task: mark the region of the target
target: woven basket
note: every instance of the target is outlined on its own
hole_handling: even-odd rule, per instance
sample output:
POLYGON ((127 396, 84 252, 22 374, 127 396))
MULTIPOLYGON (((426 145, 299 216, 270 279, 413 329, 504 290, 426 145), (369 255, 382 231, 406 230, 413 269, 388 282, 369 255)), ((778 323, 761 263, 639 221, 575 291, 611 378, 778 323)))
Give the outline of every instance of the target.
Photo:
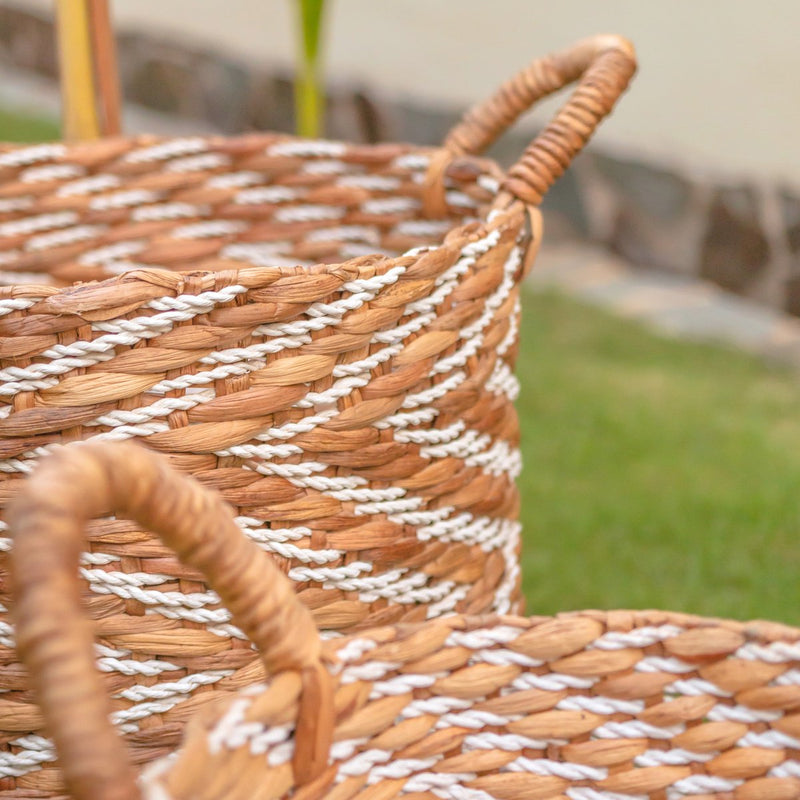
MULTIPOLYGON (((196 711, 208 694, 185 701, 183 717, 195 712, 179 752, 149 766, 140 780, 142 796, 152 800, 241 800, 291 797, 295 800, 387 800, 391 798, 477 800, 630 800, 643 797, 745 800, 789 800, 800 795, 800 630, 772 623, 742 623, 664 612, 590 611, 527 619, 512 616, 454 617, 418 624, 381 627, 322 643, 311 616, 269 558, 241 534, 229 510, 213 494, 166 468, 164 460, 131 445, 107 446, 88 443, 64 449, 36 474, 12 515, 20 654, 29 668, 71 792, 76 800, 132 800, 140 797, 123 743, 109 728, 106 692, 121 689, 118 679, 102 681, 93 667, 92 632, 78 608, 77 565, 85 519, 110 509, 132 514, 163 536, 187 564, 204 572, 260 651, 269 679, 196 711)), ((149 755, 141 733, 133 748, 136 762, 149 755)), ((48 788, 58 787, 56 770, 46 768, 48 788)))
MULTIPOLYGON (((232 139, 121 139, 9 149, 0 156, 0 258, 8 286, 0 289, 0 505, 12 497, 40 455, 67 441, 135 439, 171 456, 173 464, 220 491, 236 509, 240 526, 276 556, 323 629, 340 630, 456 612, 514 611, 519 605, 517 493, 513 480, 520 469, 513 369, 517 345, 518 289, 539 244, 541 225, 537 204, 626 86, 635 64, 628 43, 614 37, 599 37, 532 64, 464 119, 438 150, 398 145, 358 146, 261 135, 232 139), (537 99, 578 78, 581 82, 567 105, 508 173, 475 156, 537 99)), ((148 610, 225 634, 228 617, 200 600, 205 587, 137 526, 108 520, 92 527, 87 575, 100 613, 142 615, 148 610), (188 598, 165 605, 163 592, 188 598)))
MULTIPOLYGON (((529 269, 542 235, 538 203, 625 89, 635 66, 631 47, 617 37, 596 37, 531 65, 463 119, 441 148, 306 141, 277 135, 181 140, 125 139, 4 149, 0 156, 0 275, 8 285, 0 289, 0 514, 42 455, 73 439, 135 440, 168 455, 172 464, 218 491, 235 509, 238 526, 272 555, 324 632, 340 632, 455 613, 512 612, 519 610, 518 425, 514 409, 519 283, 529 269), (537 99, 577 80, 576 93, 508 173, 477 155, 537 99)), ((82 566, 85 600, 104 630, 104 667, 120 685, 169 683, 170 688, 128 691, 137 707, 123 719, 146 759, 175 742, 188 701, 172 711, 179 699, 230 685, 229 671, 253 669, 254 654, 200 573, 183 566, 141 523, 106 517, 90 524, 82 566), (148 667, 132 667, 128 653, 142 654, 148 667), (185 681, 173 688, 175 670, 185 681)), ((11 691, 0 698, 0 728, 12 754, 0 766, 0 790, 27 790, 39 741, 26 737, 39 723, 15 660, 13 630, 0 618, 0 686, 11 691)), ((7 588, 0 586, 0 617, 11 607, 7 588)), ((0 573, 10 544, 0 538, 0 573)))

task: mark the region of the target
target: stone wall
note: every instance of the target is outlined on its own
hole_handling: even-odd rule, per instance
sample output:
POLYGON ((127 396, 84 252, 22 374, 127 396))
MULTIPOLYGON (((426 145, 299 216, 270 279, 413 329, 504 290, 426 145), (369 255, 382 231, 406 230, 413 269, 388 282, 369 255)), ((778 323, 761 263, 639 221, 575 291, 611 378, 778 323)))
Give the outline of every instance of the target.
MULTIPOLYGON (((710 280, 729 290, 800 315, 800 196, 785 187, 712 173, 635 154, 588 149, 545 199, 547 239, 572 238, 597 241, 634 263, 710 280)), ((121 31, 118 35, 121 80, 126 102, 205 123, 227 134, 256 129, 293 130, 291 75, 279 70, 260 67, 224 53, 140 31, 121 31)), ((330 85, 326 136, 354 141, 404 140, 437 145, 459 116, 459 109, 427 108, 413 102, 384 98, 374 87, 330 85)), ((0 4, 0 62, 56 79, 57 68, 51 19, 14 3, 0 4)), ((510 163, 524 150, 528 136, 507 135, 492 152, 502 163, 510 163)))

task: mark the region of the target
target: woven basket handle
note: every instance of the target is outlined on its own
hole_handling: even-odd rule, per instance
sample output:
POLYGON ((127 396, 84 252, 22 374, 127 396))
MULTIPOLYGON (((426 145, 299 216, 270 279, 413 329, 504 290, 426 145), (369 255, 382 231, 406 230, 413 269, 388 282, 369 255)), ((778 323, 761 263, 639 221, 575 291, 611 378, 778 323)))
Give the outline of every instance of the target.
POLYGON ((578 80, 579 84, 569 99, 543 131, 528 147, 521 158, 509 171, 501 188, 523 202, 538 205, 546 193, 588 141, 599 123, 610 111, 627 86, 636 68, 635 52, 632 45, 624 38, 612 35, 601 35, 582 40, 568 49, 536 60, 500 87, 489 99, 469 110, 446 138, 443 148, 456 155, 481 153, 523 113, 539 100, 578 80))
POLYGON ((140 797, 122 740, 114 734, 109 721, 110 706, 101 678, 94 668, 93 628, 81 612, 78 567, 86 521, 107 513, 129 516, 158 534, 184 563, 200 570, 219 594, 241 628, 259 648, 269 674, 288 669, 302 671, 303 687, 294 765, 299 784, 312 779, 327 762, 332 711, 332 686, 321 660, 321 642, 310 612, 298 601, 290 583, 264 551, 242 535, 223 499, 185 476, 175 473, 163 458, 133 444, 81 443, 67 446, 45 460, 29 480, 9 513, 15 543, 11 555, 11 571, 16 593, 17 647, 28 669, 50 734, 54 739, 67 785, 76 800, 130 800, 140 797))

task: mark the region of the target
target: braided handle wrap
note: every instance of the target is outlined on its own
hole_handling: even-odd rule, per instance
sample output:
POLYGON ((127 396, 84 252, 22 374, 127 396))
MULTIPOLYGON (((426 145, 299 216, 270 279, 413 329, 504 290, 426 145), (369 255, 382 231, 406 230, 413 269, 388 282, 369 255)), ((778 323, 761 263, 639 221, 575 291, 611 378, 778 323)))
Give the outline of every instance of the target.
POLYGON ((578 80, 579 84, 569 99, 543 131, 528 147, 518 162, 509 171, 501 189, 526 203, 538 205, 546 193, 588 141, 600 122, 611 110, 626 88, 636 69, 635 50, 626 39, 613 35, 601 35, 585 39, 565 50, 536 60, 500 87, 489 99, 470 110, 449 134, 443 147, 454 155, 477 154, 483 151, 521 115, 539 100, 578 80))
POLYGON ((191 479, 174 472, 165 459, 133 444, 80 443, 67 446, 43 461, 13 505, 9 519, 14 538, 11 568, 16 594, 17 642, 20 656, 29 671, 49 732, 54 739, 68 788, 77 800, 130 800, 141 797, 121 739, 110 729, 108 700, 100 677, 94 668, 94 641, 91 623, 81 613, 78 567, 86 521, 108 512, 128 516, 159 535, 184 563, 201 571, 216 590, 238 624, 259 649, 268 673, 299 669, 303 680, 303 695, 314 708, 300 708, 295 777, 302 784, 326 765, 332 721, 332 688, 321 660, 321 643, 310 612, 297 600, 291 585, 267 554, 243 536, 223 500, 191 479))

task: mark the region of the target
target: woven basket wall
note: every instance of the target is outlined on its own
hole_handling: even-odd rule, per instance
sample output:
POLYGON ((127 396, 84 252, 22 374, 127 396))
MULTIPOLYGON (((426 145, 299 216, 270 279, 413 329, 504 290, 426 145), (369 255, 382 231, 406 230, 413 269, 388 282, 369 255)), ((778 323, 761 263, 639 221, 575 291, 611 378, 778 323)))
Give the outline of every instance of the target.
POLYGON ((582 611, 550 617, 452 616, 423 623, 382 626, 322 643, 310 613, 270 558, 244 537, 219 496, 168 469, 163 459, 135 446, 79 443, 46 460, 16 504, 11 517, 20 651, 56 746, 36 736, 42 769, 27 775, 28 786, 62 791, 62 772, 74 800, 273 800, 390 800, 394 798, 476 800, 792 800, 800 796, 800 630, 775 623, 726 621, 660 611, 582 611), (190 566, 203 572, 261 653, 261 663, 227 678, 227 686, 250 684, 234 695, 198 695, 187 701, 181 713, 190 720, 179 750, 143 771, 138 792, 133 764, 151 759, 158 748, 171 749, 160 729, 148 728, 128 737, 128 751, 109 726, 109 711, 120 709, 117 678, 101 680, 94 664, 93 631, 85 623, 78 599, 76 567, 86 518, 108 507, 147 523, 190 566))
POLYGON ((248 796, 340 800, 344 798, 494 800, 796 800, 800 794, 800 630, 763 622, 747 624, 664 612, 575 612, 551 618, 450 618, 414 626, 380 628, 331 644, 328 657, 336 660, 335 709, 329 765, 315 781, 300 781, 291 768, 300 695, 298 673, 285 672, 261 688, 253 686, 219 709, 204 709, 189 726, 176 760, 150 765, 144 796, 153 800, 224 800, 248 796))
MULTIPOLYGON (((465 179, 447 178, 448 217, 433 222, 422 215, 420 196, 430 153, 401 147, 357 148, 260 136, 241 141, 117 142, 87 166, 70 147, 54 146, 6 154, 5 194, 19 203, 44 186, 48 192, 0 225, 9 256, 5 269, 46 267, 58 278, 97 277, 124 272, 108 281, 63 288, 35 283, 0 288, 0 498, 11 500, 40 456, 70 439, 135 440, 170 456, 173 463, 223 494, 247 534, 274 555, 323 630, 336 631, 377 623, 421 619, 457 611, 513 610, 519 605, 518 438, 513 369, 524 245, 521 209, 496 214, 492 222, 463 224, 491 200, 498 180, 490 164, 469 163, 465 179), (267 267, 322 257, 329 263, 267 267), (160 264, 193 273, 147 269, 160 264)), ((94 616, 102 619, 110 664, 130 653, 184 664, 178 675, 199 674, 192 686, 214 686, 230 670, 256 658, 200 576, 183 567, 142 526, 109 517, 94 524, 82 568, 94 616), (192 630, 192 637, 170 638, 176 626, 192 630)), ((156 703, 133 702, 125 718, 139 725, 153 715, 168 723, 181 692, 156 703)), ((13 635, 5 631, 0 686, 14 686, 13 635)), ((0 730, 15 730, 21 710, 17 701, 0 699, 0 730)), ((10 607, 7 584, 0 594, 3 609, 10 607)))
MULTIPOLYGON (((40 457, 68 442, 132 440, 169 456, 172 464, 218 492, 235 509, 238 526, 274 558, 323 632, 334 634, 377 624, 420 621, 450 613, 514 612, 520 609, 518 494, 514 481, 520 469, 514 369, 520 308, 519 287, 540 242, 539 200, 626 86, 634 64, 628 43, 604 36, 533 64, 456 128, 442 149, 392 145, 361 146, 264 134, 236 138, 124 139, 3 149, 0 153, 0 394, 0 517, 40 457), (572 102, 508 174, 478 154, 534 100, 584 76, 572 102)), ((117 685, 117 720, 145 761, 174 745, 195 695, 244 684, 257 657, 201 574, 180 564, 144 525, 101 515, 91 526, 81 566, 84 599, 100 631, 102 663, 117 685)), ((8 582, 0 588, 0 730, 6 752, 0 763, 0 792, 57 791, 47 781, 39 715, 15 655, 8 582)), ((0 576, 5 579, 10 539, 0 537, 0 576)))

